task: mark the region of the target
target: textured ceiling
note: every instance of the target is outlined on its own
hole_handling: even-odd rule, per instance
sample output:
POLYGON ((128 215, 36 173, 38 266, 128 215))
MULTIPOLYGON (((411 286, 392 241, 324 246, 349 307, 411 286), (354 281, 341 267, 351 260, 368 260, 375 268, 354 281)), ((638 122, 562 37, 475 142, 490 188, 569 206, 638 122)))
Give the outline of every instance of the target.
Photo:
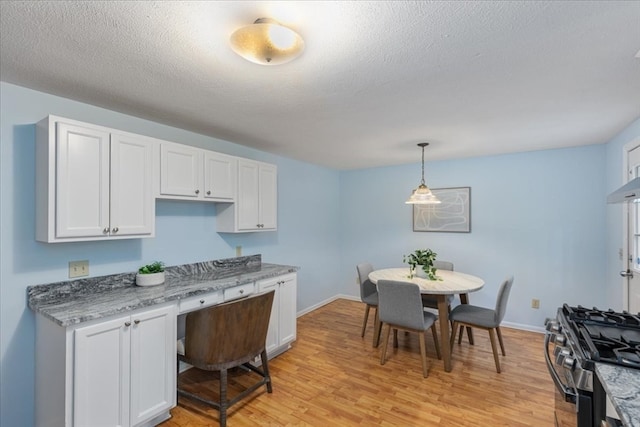
POLYGON ((2 80, 289 157, 337 169, 350 169, 419 162, 418 142, 428 141, 426 160, 456 158, 604 143, 640 115, 640 2, 634 1, 527 1, 420 1, 252 2, 129 1, 123 2, 1 1, 0 6, 0 76, 2 80), (288 64, 268 67, 251 63, 234 54, 228 43, 230 33, 260 17, 276 18, 299 32, 305 40, 305 54, 288 64))

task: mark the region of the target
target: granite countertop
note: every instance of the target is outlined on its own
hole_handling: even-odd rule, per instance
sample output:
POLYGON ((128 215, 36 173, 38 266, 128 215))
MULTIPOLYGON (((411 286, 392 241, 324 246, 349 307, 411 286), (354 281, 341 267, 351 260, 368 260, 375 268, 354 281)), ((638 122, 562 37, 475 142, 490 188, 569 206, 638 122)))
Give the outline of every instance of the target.
POLYGON ((135 285, 135 273, 128 273, 32 286, 27 287, 28 304, 31 309, 64 327, 117 314, 129 312, 138 309, 190 297, 285 274, 298 271, 298 267, 274 264, 262 263, 260 255, 226 259, 169 267, 165 271, 165 283, 156 286, 142 287, 135 285))
POLYGON ((602 363, 597 363, 595 369, 597 375, 606 393, 617 412, 624 426, 629 427, 640 427, 640 370, 602 363))

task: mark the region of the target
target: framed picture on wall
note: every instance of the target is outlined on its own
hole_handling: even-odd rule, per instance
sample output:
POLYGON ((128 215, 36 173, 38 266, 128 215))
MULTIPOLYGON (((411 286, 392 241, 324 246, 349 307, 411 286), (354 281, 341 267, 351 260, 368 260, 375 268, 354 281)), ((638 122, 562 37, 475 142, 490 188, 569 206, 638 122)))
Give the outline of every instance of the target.
POLYGON ((413 231, 420 232, 452 232, 469 233, 471 229, 470 204, 470 187, 457 187, 455 188, 449 188, 431 189, 432 193, 442 202, 440 204, 430 205, 421 205, 417 204, 413 205, 413 231))

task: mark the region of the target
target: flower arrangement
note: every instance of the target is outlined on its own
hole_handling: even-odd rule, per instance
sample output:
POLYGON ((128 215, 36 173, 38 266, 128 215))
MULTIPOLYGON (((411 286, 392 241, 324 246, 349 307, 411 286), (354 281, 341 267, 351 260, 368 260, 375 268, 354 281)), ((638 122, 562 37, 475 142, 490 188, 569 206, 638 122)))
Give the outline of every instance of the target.
POLYGON ((421 266, 425 274, 430 280, 438 280, 436 273, 436 269, 434 266, 434 262, 437 254, 430 249, 417 249, 411 254, 403 256, 403 262, 409 264, 410 268, 410 273, 409 278, 413 278, 414 274, 420 276, 420 274, 416 270, 417 265, 421 266))

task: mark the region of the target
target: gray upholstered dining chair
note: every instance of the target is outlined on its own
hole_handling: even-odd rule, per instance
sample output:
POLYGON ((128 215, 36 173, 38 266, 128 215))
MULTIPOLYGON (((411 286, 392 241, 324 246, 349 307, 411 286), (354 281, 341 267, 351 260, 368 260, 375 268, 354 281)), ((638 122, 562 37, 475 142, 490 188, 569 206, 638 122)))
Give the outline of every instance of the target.
POLYGON ((437 357, 441 359, 439 344, 435 322, 437 316, 424 310, 421 301, 420 290, 418 285, 411 283, 387 280, 379 280, 377 285, 379 297, 379 304, 378 308, 380 321, 386 326, 383 339, 380 363, 384 366, 386 359, 386 354, 390 331, 394 329, 394 347, 398 347, 397 336, 398 329, 410 332, 418 333, 422 364, 423 377, 428 377, 428 371, 426 353, 425 334, 428 329, 432 330, 437 357))
POLYGON ((377 345, 380 329, 378 318, 378 292, 375 284, 370 281, 368 277, 370 273, 374 270, 373 266, 369 263, 359 263, 356 267, 359 278, 360 288, 360 297, 362 302, 366 305, 364 319, 362 327, 361 336, 364 337, 369 315, 370 308, 375 308, 374 327, 375 328, 374 332, 374 346, 377 345))
MULTIPOLYGON (((457 328, 465 326, 471 327, 475 327, 488 330, 489 334, 497 372, 501 372, 499 357, 497 351, 495 340, 494 330, 498 337, 502 355, 506 357, 500 326, 505 314, 508 299, 514 278, 512 276, 504 280, 498 292, 495 309, 491 309, 467 304, 462 304, 454 308, 448 316, 453 324, 452 333, 450 339, 450 345, 453 349, 457 328)), ((460 345, 462 333, 460 334, 458 342, 460 345)))
MULTIPOLYGON (((424 295, 423 293, 422 298, 423 307, 437 309, 437 298, 431 295, 424 295)), ((434 267, 438 270, 445 270, 452 271, 454 270, 454 266, 452 262, 444 261, 440 261, 436 260, 434 263, 434 267)), ((446 298, 449 311, 451 311, 451 303, 453 302, 454 296, 452 295, 447 295, 446 298)))
POLYGON ((271 291, 192 312, 186 315, 186 335, 184 345, 184 354, 178 354, 178 359, 189 364, 198 369, 220 372, 219 399, 215 400, 190 392, 179 386, 177 391, 179 395, 191 398, 214 407, 220 411, 220 427, 226 426, 228 408, 264 385, 268 393, 272 393, 272 384, 269 372, 266 348, 266 338, 275 291, 271 291), (246 372, 257 374, 261 378, 229 400, 227 393, 228 371, 236 367, 242 368, 246 372), (261 361, 261 370, 252 363, 258 355, 261 361))

